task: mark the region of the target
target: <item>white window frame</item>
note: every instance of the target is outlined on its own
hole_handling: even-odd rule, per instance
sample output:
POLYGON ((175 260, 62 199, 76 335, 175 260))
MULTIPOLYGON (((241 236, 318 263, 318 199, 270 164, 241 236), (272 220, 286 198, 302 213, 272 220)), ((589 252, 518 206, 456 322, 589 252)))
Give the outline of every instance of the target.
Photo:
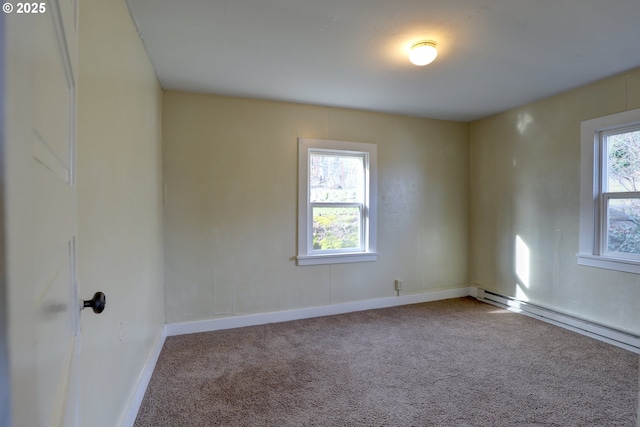
MULTIPOLYGON (((362 262, 377 261, 376 243, 377 211, 377 146, 373 144, 342 141, 298 138, 298 245, 297 266, 311 265, 362 262), (350 249, 344 250, 319 251, 313 249, 312 244, 313 239, 312 210, 313 206, 321 207, 321 203, 310 204, 309 172, 310 153, 323 151, 332 152, 339 155, 354 156, 362 156, 364 160, 365 176, 365 200, 361 207, 361 238, 362 248, 357 250, 350 249)), ((347 203, 348 206, 361 204, 347 203)))
POLYGON ((640 108, 607 116, 584 121, 581 124, 581 170, 579 249, 577 256, 577 264, 587 266, 640 274, 640 255, 614 253, 608 252, 606 247, 607 217, 607 208, 608 200, 615 198, 635 197, 638 193, 608 193, 603 191, 604 168, 606 164, 604 160, 605 153, 603 138, 606 134, 640 125, 640 108))

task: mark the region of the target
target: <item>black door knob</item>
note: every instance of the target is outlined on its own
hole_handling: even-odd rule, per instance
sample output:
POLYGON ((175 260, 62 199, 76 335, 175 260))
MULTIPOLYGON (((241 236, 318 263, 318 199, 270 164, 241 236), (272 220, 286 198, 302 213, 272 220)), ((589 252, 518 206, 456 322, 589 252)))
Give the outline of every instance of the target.
POLYGON ((106 297, 104 293, 100 292, 96 292, 91 300, 83 300, 83 308, 91 307, 94 313, 99 314, 104 310, 106 303, 106 297))

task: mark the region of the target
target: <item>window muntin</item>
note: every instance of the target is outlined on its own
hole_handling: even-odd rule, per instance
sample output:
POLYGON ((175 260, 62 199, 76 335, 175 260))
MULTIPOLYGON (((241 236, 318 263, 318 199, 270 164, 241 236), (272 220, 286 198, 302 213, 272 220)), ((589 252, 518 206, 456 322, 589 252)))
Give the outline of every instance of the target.
POLYGON ((299 192, 298 215, 298 265, 371 261, 377 260, 376 247, 376 220, 375 203, 376 181, 376 146, 372 144, 322 140, 299 139, 299 192))

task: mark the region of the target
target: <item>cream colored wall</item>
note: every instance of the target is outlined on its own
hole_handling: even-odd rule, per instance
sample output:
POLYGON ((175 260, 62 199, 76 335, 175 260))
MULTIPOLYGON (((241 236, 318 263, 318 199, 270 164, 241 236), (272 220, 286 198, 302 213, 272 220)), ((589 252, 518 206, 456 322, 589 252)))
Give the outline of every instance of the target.
POLYGON ((166 294, 166 319, 168 323, 292 309, 394 296, 393 279, 402 278, 405 294, 467 286, 468 196, 468 124, 457 123, 332 108, 174 92, 163 94, 163 150, 166 208, 165 229, 166 294), (378 144, 378 240, 379 258, 378 262, 302 267, 295 266, 296 244, 297 137, 334 139, 378 144))
POLYGON ((78 102, 77 169, 79 227, 78 232, 78 275, 82 296, 89 299, 98 289, 106 293, 108 305, 102 315, 94 315, 88 309, 82 312, 82 351, 81 356, 82 426, 111 427, 120 425, 135 390, 139 376, 164 323, 162 214, 161 107, 162 92, 127 9, 125 1, 80 0, 80 52, 78 102))
POLYGON ((533 303, 640 335, 640 276, 577 265, 579 210, 580 121, 640 107, 640 68, 560 95, 523 106, 471 124, 470 135, 471 168, 470 281, 484 288, 513 296, 521 296, 533 303), (515 273, 515 236, 520 237, 529 250, 529 279, 528 288, 515 273))

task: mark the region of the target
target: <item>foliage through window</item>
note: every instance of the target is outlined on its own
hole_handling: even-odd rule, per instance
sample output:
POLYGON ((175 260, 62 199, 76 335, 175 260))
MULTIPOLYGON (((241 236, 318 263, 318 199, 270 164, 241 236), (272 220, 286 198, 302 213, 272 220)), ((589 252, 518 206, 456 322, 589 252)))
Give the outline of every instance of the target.
POLYGON ((603 215, 606 222, 602 228, 603 251, 618 254, 640 254, 640 126, 633 128, 602 133, 601 138, 603 165, 601 202, 603 215))
POLYGON ((375 170, 376 152, 375 145, 349 142, 299 139, 299 234, 298 265, 341 262, 371 261, 375 259, 375 205, 372 201, 375 193, 375 170))
POLYGON ((313 241, 312 247, 314 251, 349 250, 363 251, 362 225, 364 212, 365 170, 365 154, 343 155, 339 152, 323 150, 312 150, 309 156, 310 165, 309 174, 310 202, 312 213, 313 241))

